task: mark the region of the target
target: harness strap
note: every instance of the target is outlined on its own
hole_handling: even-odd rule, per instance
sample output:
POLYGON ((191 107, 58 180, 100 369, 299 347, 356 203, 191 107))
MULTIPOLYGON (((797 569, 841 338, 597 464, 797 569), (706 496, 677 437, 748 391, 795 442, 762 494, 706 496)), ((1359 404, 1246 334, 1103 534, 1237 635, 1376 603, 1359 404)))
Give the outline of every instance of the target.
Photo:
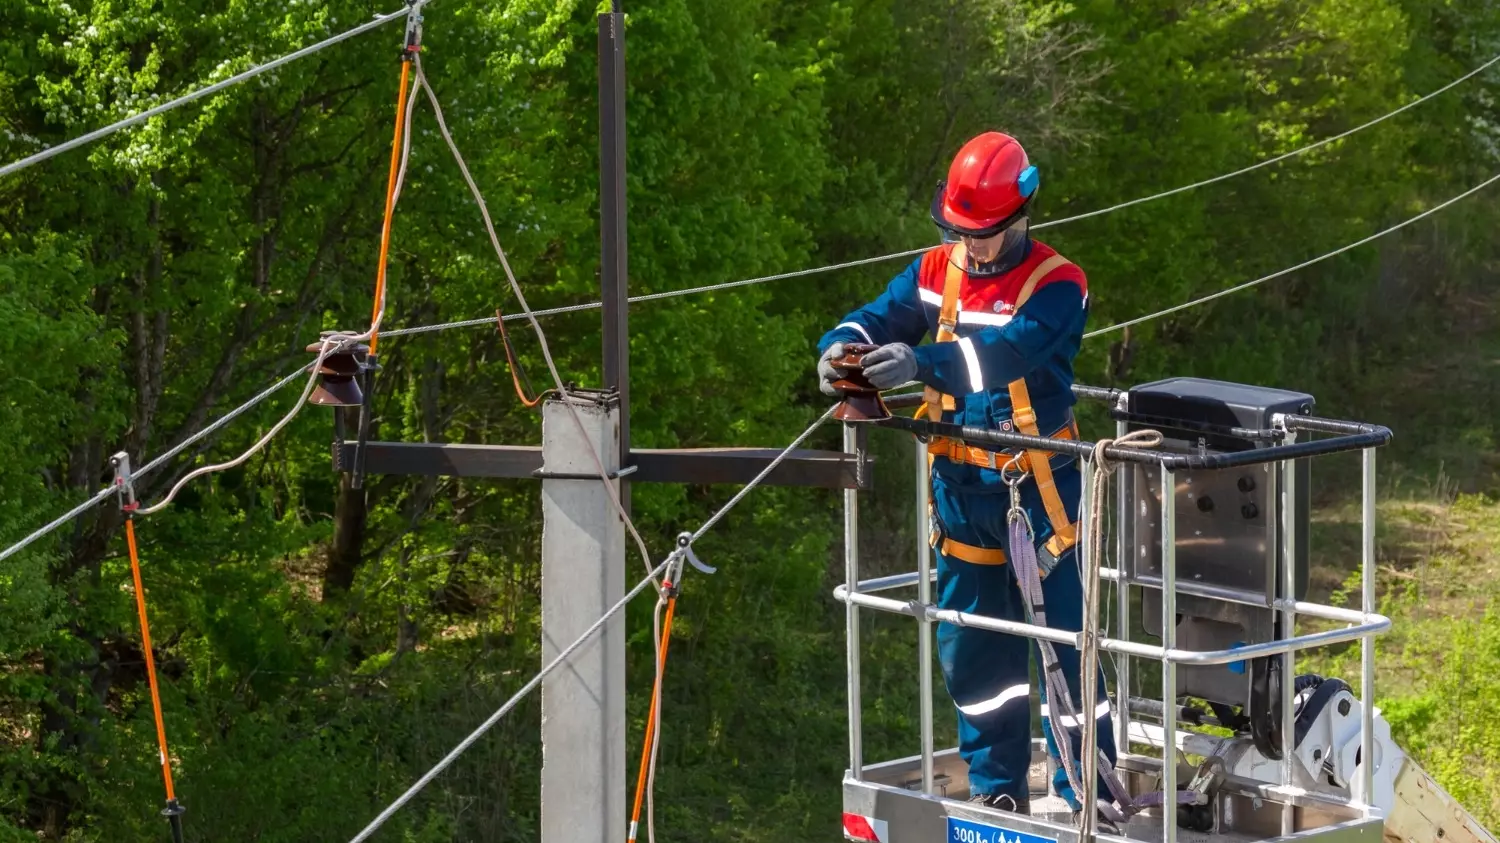
MULTIPOLYGON (((1003 451, 995 451, 968 445, 962 441, 944 437, 934 437, 928 447, 929 457, 942 456, 954 462, 973 465, 994 470, 1010 467, 1023 473, 1031 473, 1031 453, 1023 451, 1012 460, 1012 453, 1003 451)), ((1075 422, 1070 421, 1052 434, 1048 438, 1077 441, 1079 437, 1075 422)), ((1054 455, 1048 454, 1049 459, 1054 455)))
POLYGON ((938 536, 934 533, 931 539, 932 545, 944 556, 958 559, 975 564, 988 565, 1005 565, 1008 557, 1002 548, 986 548, 968 544, 944 536, 939 542, 938 536))
MULTIPOLYGON (((938 319, 939 326, 935 341, 939 343, 953 341, 956 337, 955 330, 958 317, 960 287, 965 274, 963 267, 966 261, 966 247, 960 242, 951 249, 946 268, 943 297, 938 319)), ((924 406, 931 421, 939 421, 943 411, 953 411, 956 407, 954 396, 940 393, 932 386, 924 386, 924 406)))
POLYGON ((1054 254, 1037 266, 1024 284, 1017 297, 1015 306, 1017 310, 1027 301, 1041 279, 1053 270, 1061 267, 1070 263, 1066 258, 1059 254, 1054 254))
MULTIPOLYGON (((957 339, 955 331, 958 318, 960 291, 965 272, 962 268, 966 258, 966 248, 959 242, 951 251, 946 268, 943 296, 938 319, 938 330, 934 342, 949 342, 957 339)), ((1040 263, 1027 278, 1018 294, 1015 306, 1017 312, 1029 298, 1042 278, 1052 271, 1070 263, 1066 258, 1058 254, 1054 254, 1040 263)), ((931 421, 940 421, 942 411, 953 411, 956 407, 954 397, 940 392, 932 386, 924 386, 924 402, 915 414, 918 418, 925 412, 931 421)))
MULTIPOLYGON (((975 546, 940 535, 940 529, 930 530, 929 545, 944 556, 957 559, 974 564, 989 565, 1004 565, 1009 560, 1003 549, 975 546)), ((1054 560, 1060 557, 1062 551, 1066 549, 1059 537, 1055 536, 1043 545, 1054 560)), ((1040 575, 1043 580, 1051 570, 1050 566, 1043 569, 1040 575)), ((929 516, 932 512, 932 505, 929 503, 929 516)))
MULTIPOLYGON (((1042 501, 1053 530, 1053 536, 1046 545, 1049 552, 1058 557, 1077 542, 1077 526, 1069 520, 1060 495, 1056 488, 1050 463, 1050 452, 1032 449, 1027 453, 1042 501)), ((1012 420, 1019 431, 1030 436, 1040 436, 1036 416, 1024 378, 1019 378, 1007 385, 1012 407, 1012 420)), ((1016 306, 1017 312, 1029 298, 1041 278, 1054 269, 1069 263, 1064 257, 1055 254, 1039 264, 1028 278, 1017 297, 1016 306)))

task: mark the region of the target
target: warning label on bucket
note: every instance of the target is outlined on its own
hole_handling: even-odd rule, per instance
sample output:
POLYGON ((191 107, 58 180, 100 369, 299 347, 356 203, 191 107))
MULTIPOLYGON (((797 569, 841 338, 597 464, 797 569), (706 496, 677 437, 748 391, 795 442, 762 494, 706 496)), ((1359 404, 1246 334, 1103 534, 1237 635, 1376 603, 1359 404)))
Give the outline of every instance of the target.
POLYGON ((949 816, 947 820, 947 843, 1057 843, 1056 839, 949 816))

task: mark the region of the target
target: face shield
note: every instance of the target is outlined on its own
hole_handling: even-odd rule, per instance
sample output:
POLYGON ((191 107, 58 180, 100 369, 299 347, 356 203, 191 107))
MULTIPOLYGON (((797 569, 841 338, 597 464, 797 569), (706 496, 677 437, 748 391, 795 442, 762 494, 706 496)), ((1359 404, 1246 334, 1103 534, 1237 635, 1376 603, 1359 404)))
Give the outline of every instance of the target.
POLYGON ((990 277, 1004 274, 1019 265, 1029 252, 1029 217, 1022 216, 1008 227, 987 237, 977 237, 959 234, 946 229, 940 229, 944 244, 963 242, 965 246, 966 258, 964 270, 973 277, 990 277))

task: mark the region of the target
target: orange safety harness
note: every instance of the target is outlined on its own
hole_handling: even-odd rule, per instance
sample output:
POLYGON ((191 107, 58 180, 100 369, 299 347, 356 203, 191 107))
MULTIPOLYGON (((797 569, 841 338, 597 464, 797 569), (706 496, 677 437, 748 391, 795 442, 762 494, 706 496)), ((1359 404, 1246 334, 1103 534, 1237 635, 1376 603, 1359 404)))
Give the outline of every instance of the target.
MULTIPOLYGON (((1053 532, 1045 547, 1057 559, 1077 542, 1078 524, 1070 521, 1053 478, 1049 452, 1037 449, 1026 450, 1006 460, 1001 455, 946 437, 933 437, 928 445, 929 466, 935 457, 941 456, 954 461, 1003 471, 1013 469, 1034 477, 1053 532)), ((966 249, 962 243, 953 246, 947 265, 936 342, 950 342, 957 339, 955 328, 958 318, 960 289, 965 276, 966 249)), ((939 552, 976 564, 1005 565, 1007 555, 1000 549, 974 546, 945 537, 940 540, 934 530, 932 542, 939 552)), ((1023 377, 1008 383, 1013 423, 1020 433, 1040 437, 1036 415, 1023 377)), ((1054 254, 1040 263, 1030 274, 1017 295, 1015 307, 1018 312, 1041 280, 1055 270, 1072 264, 1063 256, 1054 254)), ((924 402, 917 410, 918 418, 925 412, 931 421, 940 421, 943 412, 956 410, 955 398, 927 385, 924 389, 924 402)), ((1076 441, 1079 437, 1075 424, 1071 421, 1047 437, 1076 441)))

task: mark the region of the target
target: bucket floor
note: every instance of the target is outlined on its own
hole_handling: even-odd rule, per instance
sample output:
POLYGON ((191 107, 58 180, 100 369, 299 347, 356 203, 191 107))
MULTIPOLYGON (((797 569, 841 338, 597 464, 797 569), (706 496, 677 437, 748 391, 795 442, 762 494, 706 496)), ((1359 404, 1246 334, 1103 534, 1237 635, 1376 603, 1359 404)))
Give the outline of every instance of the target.
MULTIPOLYGON (((1035 818, 1067 827, 1073 827, 1072 811, 1067 802, 1060 797, 1044 792, 1032 794, 1030 802, 1031 815, 1035 818)), ((1253 843, 1262 839, 1256 836, 1227 830, 1219 833, 1194 831, 1179 827, 1176 832, 1179 843, 1253 843)), ((1125 838, 1156 843, 1164 839, 1161 817, 1137 815, 1130 820, 1122 830, 1125 838)), ((999 818, 1003 818, 1006 812, 992 811, 999 818)))

